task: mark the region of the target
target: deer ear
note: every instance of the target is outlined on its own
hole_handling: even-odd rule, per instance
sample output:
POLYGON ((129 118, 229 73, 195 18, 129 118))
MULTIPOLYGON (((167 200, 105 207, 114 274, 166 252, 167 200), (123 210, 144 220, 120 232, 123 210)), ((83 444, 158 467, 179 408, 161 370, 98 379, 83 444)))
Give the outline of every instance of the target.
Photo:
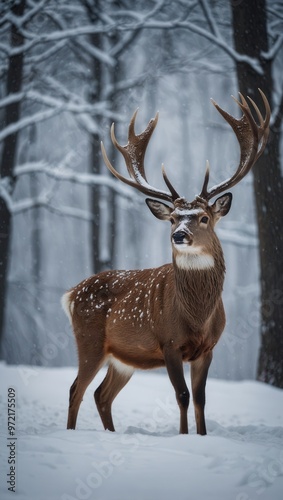
POLYGON ((227 193, 221 196, 222 197, 217 198, 213 205, 212 204, 211 208, 217 219, 218 219, 228 214, 229 211, 231 207, 232 199, 232 193, 227 193))
POLYGON ((174 209, 170 207, 164 203, 151 199, 146 198, 148 199, 145 200, 149 208, 155 217, 156 217, 161 220, 169 220, 170 217, 173 210, 174 209))

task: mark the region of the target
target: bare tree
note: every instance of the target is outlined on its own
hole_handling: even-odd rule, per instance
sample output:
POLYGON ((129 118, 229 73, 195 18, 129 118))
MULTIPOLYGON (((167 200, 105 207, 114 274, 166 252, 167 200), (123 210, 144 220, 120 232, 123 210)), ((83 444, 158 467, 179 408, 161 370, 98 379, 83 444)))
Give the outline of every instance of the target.
MULTIPOLYGON (((22 87, 23 73, 23 52, 20 50, 24 42, 22 34, 18 28, 17 23, 13 21, 23 16, 25 8, 25 0, 21 0, 12 4, 11 11, 2 4, 3 15, 1 23, 1 30, 10 38, 10 44, 11 50, 7 60, 7 64, 5 69, 6 75, 6 96, 12 96, 20 92, 22 87), (6 21, 10 13, 13 20, 10 24, 8 34, 5 33, 6 29, 6 21)), ((4 107, 4 120, 5 127, 12 130, 3 140, 0 168, 1 178, 5 178, 6 188, 11 196, 15 184, 14 169, 16 161, 18 142, 18 132, 13 130, 13 125, 19 120, 20 114, 20 102, 7 99, 7 103, 4 107)), ((11 230, 11 215, 5 199, 0 194, 0 297, 0 347, 1 345, 1 336, 3 329, 7 277, 9 258, 9 249, 11 230)))
POLYGON ((283 224, 282 220, 283 206, 283 184, 280 153, 280 148, 283 102, 282 81, 279 97, 272 74, 272 68, 279 50, 283 42, 281 33, 272 27, 272 37, 271 44, 268 36, 267 19, 267 8, 265 0, 252 0, 248 2, 232 2, 233 28, 235 47, 238 53, 247 55, 259 62, 258 72, 248 64, 243 62, 237 62, 237 72, 240 92, 248 92, 253 99, 259 86, 265 93, 275 109, 271 131, 271 136, 266 153, 259 161, 257 168, 253 169, 254 187, 260 248, 261 290, 261 344, 258 368, 258 379, 283 388, 283 306, 283 224))

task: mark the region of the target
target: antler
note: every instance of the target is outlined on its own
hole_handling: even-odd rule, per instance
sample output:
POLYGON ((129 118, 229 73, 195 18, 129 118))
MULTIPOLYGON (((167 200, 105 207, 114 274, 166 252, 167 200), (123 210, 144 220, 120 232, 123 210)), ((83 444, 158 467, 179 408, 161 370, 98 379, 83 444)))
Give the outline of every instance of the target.
POLYGON ((263 119, 262 115, 254 101, 249 96, 248 98, 256 113, 259 122, 259 126, 254 119, 249 106, 243 95, 239 92, 241 102, 232 96, 243 112, 241 119, 236 119, 221 108, 213 99, 212 102, 216 108, 232 128, 239 142, 241 152, 239 165, 236 171, 232 177, 219 184, 207 190, 209 179, 209 165, 207 161, 205 177, 201 193, 195 199, 207 201, 214 197, 218 194, 231 188, 243 179, 264 151, 267 141, 269 133, 269 125, 271 112, 268 101, 264 93, 259 89, 265 108, 265 118, 263 119))
POLYGON ((122 154, 125 160, 128 172, 131 178, 131 179, 126 178, 115 169, 110 162, 107 156, 103 143, 101 143, 102 154, 106 165, 115 177, 145 194, 174 203, 174 200, 180 197, 171 184, 166 174, 163 165, 162 167, 162 171, 165 182, 171 193, 157 189, 150 185, 147 180, 144 168, 144 157, 149 141, 158 121, 158 112, 155 117, 156 118, 150 120, 146 128, 141 134, 137 135, 135 133, 135 121, 138 110, 136 110, 132 117, 129 125, 128 138, 128 142, 126 146, 121 146, 116 139, 114 131, 114 122, 111 127, 111 138, 114 145, 122 154))

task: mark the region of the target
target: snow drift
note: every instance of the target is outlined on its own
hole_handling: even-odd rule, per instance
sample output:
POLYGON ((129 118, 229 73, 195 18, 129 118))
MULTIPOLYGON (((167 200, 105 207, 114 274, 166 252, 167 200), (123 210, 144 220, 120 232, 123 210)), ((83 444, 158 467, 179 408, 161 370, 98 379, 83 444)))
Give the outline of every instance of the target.
POLYGON ((3 362, 0 366, 1 388, 1 478, 0 494, 2 500, 10 499, 13 493, 8 490, 9 457, 8 404, 8 389, 12 387, 16 392, 16 431, 13 437, 16 449, 16 471, 15 488, 17 500, 155 500, 159 498, 170 500, 276 500, 282 499, 283 483, 283 399, 281 390, 252 381, 234 382, 208 379, 206 412, 208 435, 204 437, 196 435, 192 407, 189 412, 190 436, 178 435, 179 413, 171 384, 166 376, 157 372, 136 372, 133 378, 116 399, 113 406, 113 417, 117 433, 104 431, 93 400, 93 392, 105 374, 105 370, 101 371, 86 392, 78 417, 78 427, 76 431, 65 430, 69 387, 77 372, 72 368, 53 369, 22 366, 6 366, 3 362))

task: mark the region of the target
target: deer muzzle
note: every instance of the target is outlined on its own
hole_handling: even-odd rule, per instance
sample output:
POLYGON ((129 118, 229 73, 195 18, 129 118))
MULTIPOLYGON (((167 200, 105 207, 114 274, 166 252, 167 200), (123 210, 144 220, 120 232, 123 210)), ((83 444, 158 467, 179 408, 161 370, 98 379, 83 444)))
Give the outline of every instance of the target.
POLYGON ((178 245, 185 244, 192 245, 193 241, 192 236, 186 232, 180 230, 173 233, 172 238, 175 244, 178 245))

